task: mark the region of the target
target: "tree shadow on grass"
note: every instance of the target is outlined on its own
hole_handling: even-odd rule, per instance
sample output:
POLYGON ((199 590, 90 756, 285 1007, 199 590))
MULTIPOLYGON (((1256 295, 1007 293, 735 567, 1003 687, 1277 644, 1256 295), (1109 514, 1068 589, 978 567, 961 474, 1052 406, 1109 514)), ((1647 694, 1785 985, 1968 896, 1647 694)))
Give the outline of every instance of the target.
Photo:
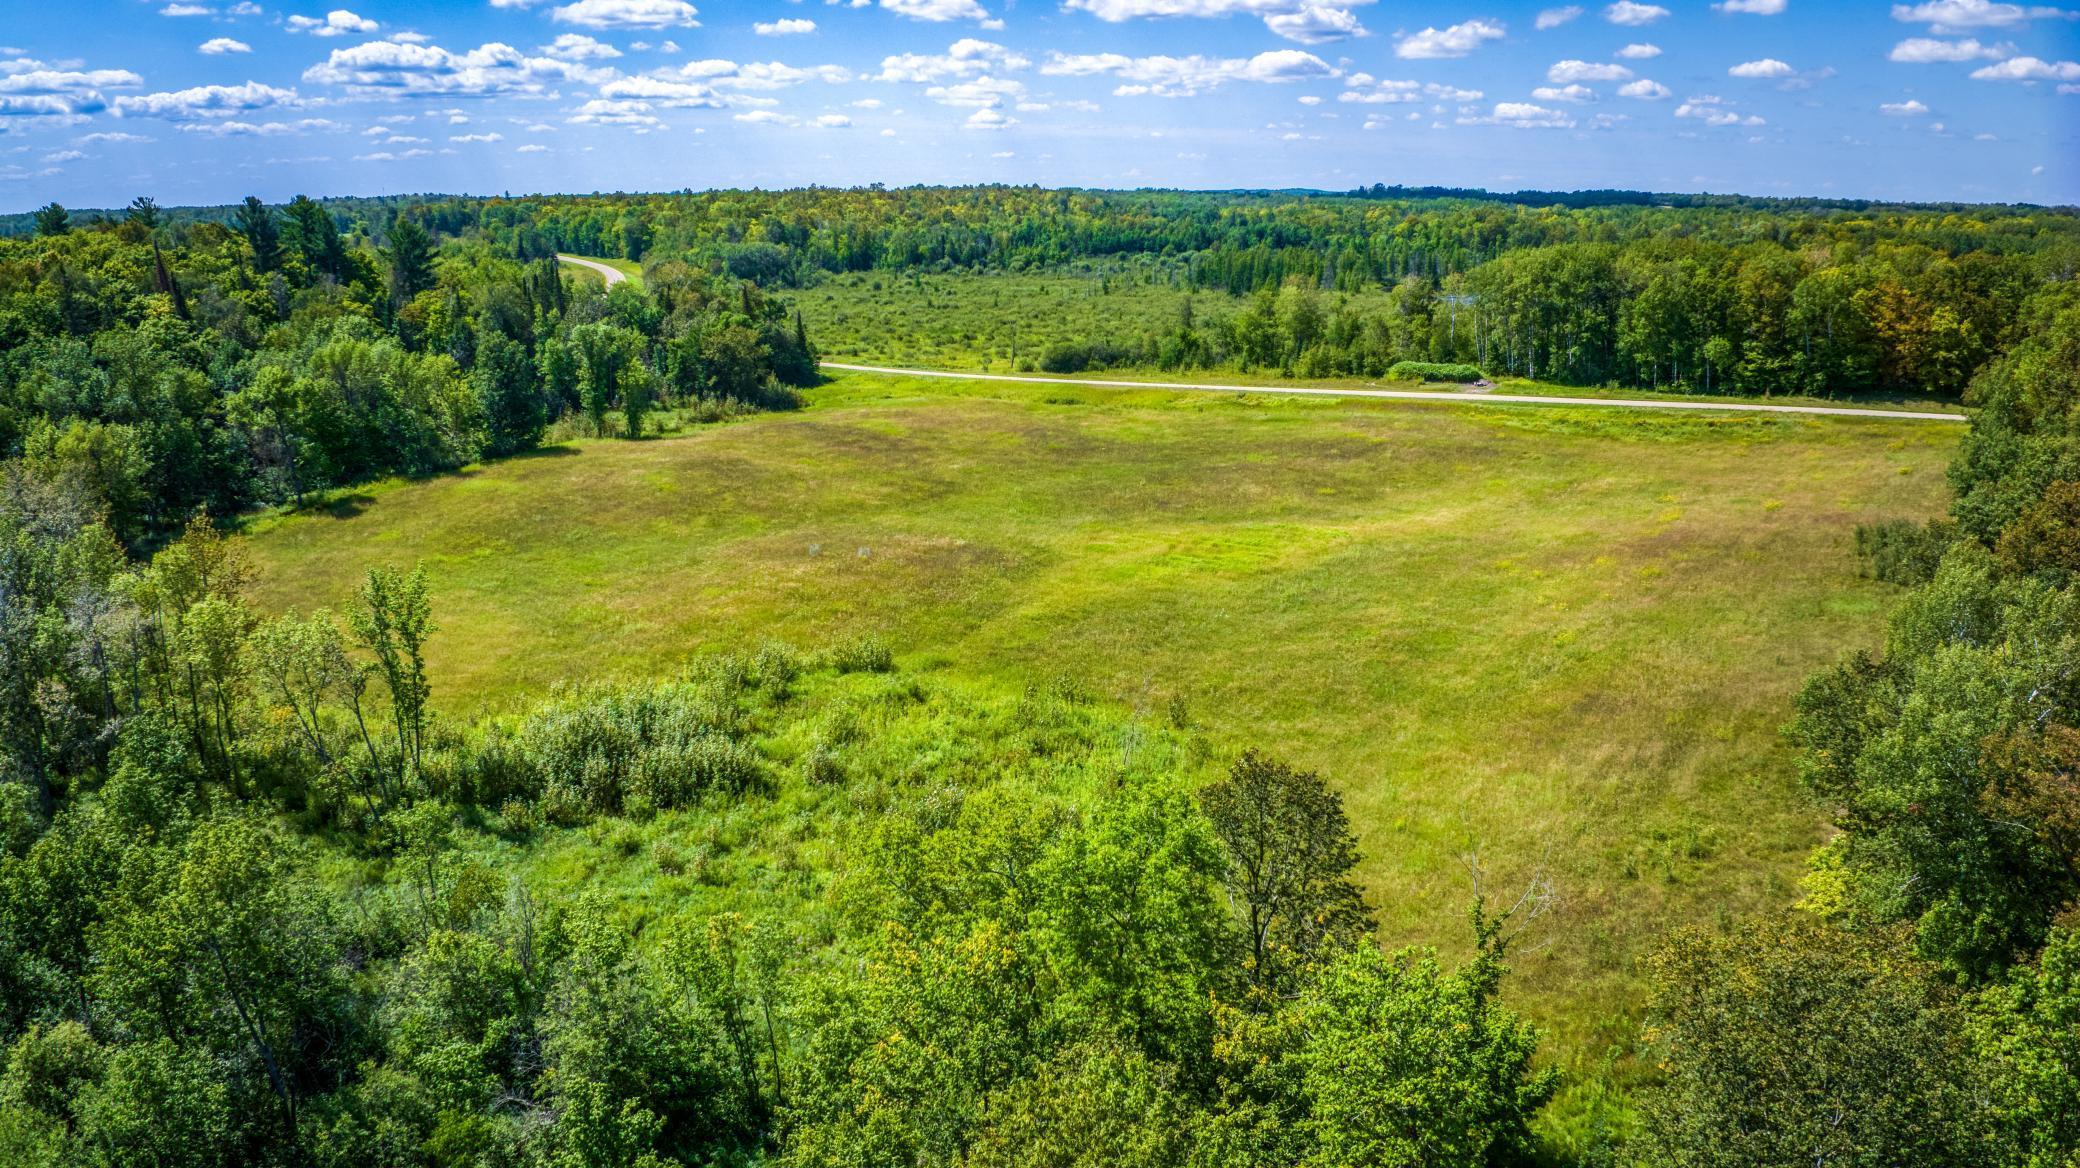
MULTIPOLYGON (((374 493, 352 487, 341 487, 308 497, 301 505, 284 508, 274 513, 302 516, 321 516, 337 519, 351 519, 363 514, 376 500, 374 493)), ((537 448, 456 469, 419 474, 394 476, 410 482, 424 482, 447 478, 471 478, 492 466, 511 461, 578 456, 582 452, 570 445, 555 445, 537 448)), ((243 530, 259 513, 249 513, 225 521, 230 530, 243 530)))
POLYGON ((350 519, 360 516, 375 500, 375 496, 366 492, 348 491, 333 496, 321 502, 309 504, 298 510, 299 514, 321 515, 336 519, 350 519))
POLYGON ((452 470, 438 471, 420 475, 403 476, 411 481, 420 482, 446 478, 467 478, 474 477, 494 467, 510 462, 528 461, 549 458, 575 457, 582 452, 574 446, 567 444, 537 447, 507 455, 485 460, 452 470))

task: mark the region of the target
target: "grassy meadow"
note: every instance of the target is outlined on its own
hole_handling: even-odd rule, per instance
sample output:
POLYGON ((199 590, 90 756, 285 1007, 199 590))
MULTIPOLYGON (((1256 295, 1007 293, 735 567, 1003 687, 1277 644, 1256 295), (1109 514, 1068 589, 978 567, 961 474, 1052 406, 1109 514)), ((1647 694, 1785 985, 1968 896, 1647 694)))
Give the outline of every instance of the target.
MULTIPOLYGON (((1936 514, 1947 501, 1942 471, 1961 427, 1858 419, 1615 414, 1568 408, 1431 406, 949 382, 844 374, 810 393, 811 407, 648 441, 583 441, 429 480, 385 483, 338 497, 329 508, 255 520, 249 528, 264 606, 306 609, 343 598, 369 563, 426 564, 441 628, 430 647, 437 705, 456 715, 508 708, 563 678, 658 676, 704 651, 779 639, 809 648, 872 632, 897 648, 906 677, 1007 696, 1066 677, 1154 726, 1188 726, 1209 770, 1249 745, 1322 770, 1343 790, 1365 853, 1363 875, 1389 940, 1464 948, 1469 856, 1478 855, 1489 891, 1508 897, 1544 871, 1557 897, 1519 949, 1512 992, 1554 1033, 1556 1053, 1581 1059, 1625 1040, 1624 998, 1637 956, 1665 928, 1789 900, 1823 819, 1799 800, 1781 727, 1802 678, 1851 649, 1875 644, 1895 590, 1858 577, 1849 547, 1856 522, 1936 514)), ((588 860, 587 877, 613 883, 612 863, 588 860)))

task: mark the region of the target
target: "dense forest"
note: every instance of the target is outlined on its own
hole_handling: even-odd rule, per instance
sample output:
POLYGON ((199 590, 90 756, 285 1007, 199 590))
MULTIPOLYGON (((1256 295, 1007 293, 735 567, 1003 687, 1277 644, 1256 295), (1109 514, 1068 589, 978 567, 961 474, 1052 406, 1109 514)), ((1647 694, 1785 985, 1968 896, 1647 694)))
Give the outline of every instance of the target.
POLYGON ((1042 270, 1080 262, 1159 261, 1166 278, 1188 289, 1251 298, 1247 313, 1224 314, 1221 329, 1196 328, 1193 319, 1101 350, 1056 354, 1057 372, 1111 363, 1180 368, 1271 368, 1305 376, 1383 375, 1399 360, 1473 363, 1494 373, 1556 381, 1741 393, 1893 393, 1956 398, 1985 359, 2014 341, 2018 309, 2033 288, 2080 271, 2080 218, 2065 210, 2019 207, 1929 207, 1597 193, 1540 204, 1467 192, 1406 192, 1377 188, 1342 196, 1263 193, 1097 192, 1002 188, 915 188, 552 198, 399 200, 438 232, 485 239, 523 255, 555 250, 659 262, 675 260, 771 288, 809 286, 826 274, 851 271, 1042 270), (1383 287, 1394 294, 1386 311, 1353 309, 1338 295, 1383 287))
POLYGON ((556 423, 576 432, 642 434, 663 414, 706 417, 793 404, 795 388, 815 380, 815 355, 798 317, 751 284, 667 263, 644 286, 573 283, 553 258, 477 240, 440 242, 410 213, 348 219, 307 198, 274 209, 249 200, 231 224, 167 221, 148 198, 118 219, 74 223, 60 207, 45 208, 36 237, 0 241, 0 442, 50 481, 79 481, 125 546, 179 529, 198 507, 220 516, 388 474, 426 474, 534 447, 556 423))
MULTIPOLYGON (((1479 193, 1374 188, 1340 196, 1281 193, 1113 192, 974 187, 508 198, 410 197, 325 203, 336 215, 379 225, 403 216, 436 234, 484 242, 495 254, 535 256, 563 252, 669 263, 774 289, 807 287, 834 272, 1044 270, 1093 261, 1148 266, 1187 289, 1248 299, 1246 311, 1216 314, 1210 328, 1183 312, 1173 327, 1036 357, 1036 366, 1062 373, 1103 366, 1270 369, 1301 376, 1386 375, 1398 361, 1471 364, 1491 373, 1559 382, 1746 394, 1884 394, 1957 398, 1981 364, 2016 340, 2020 307, 2036 287, 2080 273, 2080 218, 2064 208, 1927 206, 1590 192, 1541 204, 1479 193), (1390 289, 1386 308, 1352 305, 1348 293, 1390 289)), ((240 210, 193 209, 181 221, 235 228, 240 210)))
MULTIPOLYGON (((1951 518, 1858 533, 1870 571, 1907 589, 1881 654, 1854 656, 1807 685, 1793 723, 1805 789, 1837 830, 1812 859, 1802 904, 1768 919, 1675 929, 1647 972, 1649 1029, 1636 1091, 1553 1111, 1561 1081, 1506 998, 1509 952, 1542 907, 1540 889, 1468 897, 1468 958, 1397 946, 1352 883, 1357 845, 1333 784, 1260 752, 1212 758, 1185 711, 1130 715, 1062 680, 1018 695, 976 694, 905 674, 876 639, 700 658, 679 674, 638 684, 575 683, 482 719, 445 716, 424 647, 439 634, 441 597, 422 572, 380 564, 330 611, 261 613, 244 549, 212 519, 380 474, 425 473, 531 448, 554 422, 577 434, 642 434, 656 408, 698 415, 792 404, 816 357, 776 288, 733 265, 717 244, 665 212, 738 199, 879 202, 880 192, 574 201, 517 230, 520 204, 454 201, 346 215, 316 202, 247 207, 235 224, 160 221, 147 201, 122 220, 75 225, 53 207, 37 238, 0 242, 0 661, 0 1163, 42 1166, 1315 1165, 1625 1164, 2069 1165, 2080 1147, 2080 381, 2080 297, 2067 228, 2051 217, 1786 219, 1744 242, 1718 237, 1767 214, 1710 208, 1684 233, 1651 210, 1555 219, 1627 238, 1539 240, 1464 275, 1693 247, 1776 257, 1800 289, 1828 273, 1936 272, 1929 287, 2000 288, 1976 357, 1955 367, 1974 418, 1954 466, 1951 518), (605 895, 557 893, 519 861, 558 840, 648 856, 681 909, 635 914, 605 895), (616 231, 641 223, 646 285, 574 286, 542 254, 599 242, 560 232, 611 204, 616 231)), ((1576 303, 1521 304, 1562 319, 1576 303)))

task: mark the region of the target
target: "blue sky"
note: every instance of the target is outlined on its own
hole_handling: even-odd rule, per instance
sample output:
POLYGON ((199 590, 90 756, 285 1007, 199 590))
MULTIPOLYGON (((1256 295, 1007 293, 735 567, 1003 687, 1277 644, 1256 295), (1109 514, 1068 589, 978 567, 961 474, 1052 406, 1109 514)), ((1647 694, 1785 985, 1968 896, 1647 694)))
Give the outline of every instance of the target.
POLYGON ((2080 8, 1959 0, 1896 4, 1802 0, 1669 0, 1567 5, 1397 3, 1393 0, 492 0, 343 0, 344 8, 250 0, 6 0, 0 28, 0 210, 118 205, 143 192, 168 205, 310 194, 475 193, 996 181, 1087 186, 1350 186, 1374 182, 1520 188, 1614 187, 1893 198, 2080 202, 2080 8))

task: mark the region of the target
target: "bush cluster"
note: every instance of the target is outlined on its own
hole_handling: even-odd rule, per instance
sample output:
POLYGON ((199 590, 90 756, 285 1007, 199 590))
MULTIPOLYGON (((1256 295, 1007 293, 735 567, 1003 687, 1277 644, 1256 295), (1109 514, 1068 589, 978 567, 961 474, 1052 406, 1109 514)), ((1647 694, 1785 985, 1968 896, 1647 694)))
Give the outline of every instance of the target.
POLYGON ((1404 360, 1396 362, 1387 369, 1387 376, 1396 379, 1411 379, 1467 383, 1484 380, 1484 375, 1480 369, 1469 364, 1425 362, 1404 360))

